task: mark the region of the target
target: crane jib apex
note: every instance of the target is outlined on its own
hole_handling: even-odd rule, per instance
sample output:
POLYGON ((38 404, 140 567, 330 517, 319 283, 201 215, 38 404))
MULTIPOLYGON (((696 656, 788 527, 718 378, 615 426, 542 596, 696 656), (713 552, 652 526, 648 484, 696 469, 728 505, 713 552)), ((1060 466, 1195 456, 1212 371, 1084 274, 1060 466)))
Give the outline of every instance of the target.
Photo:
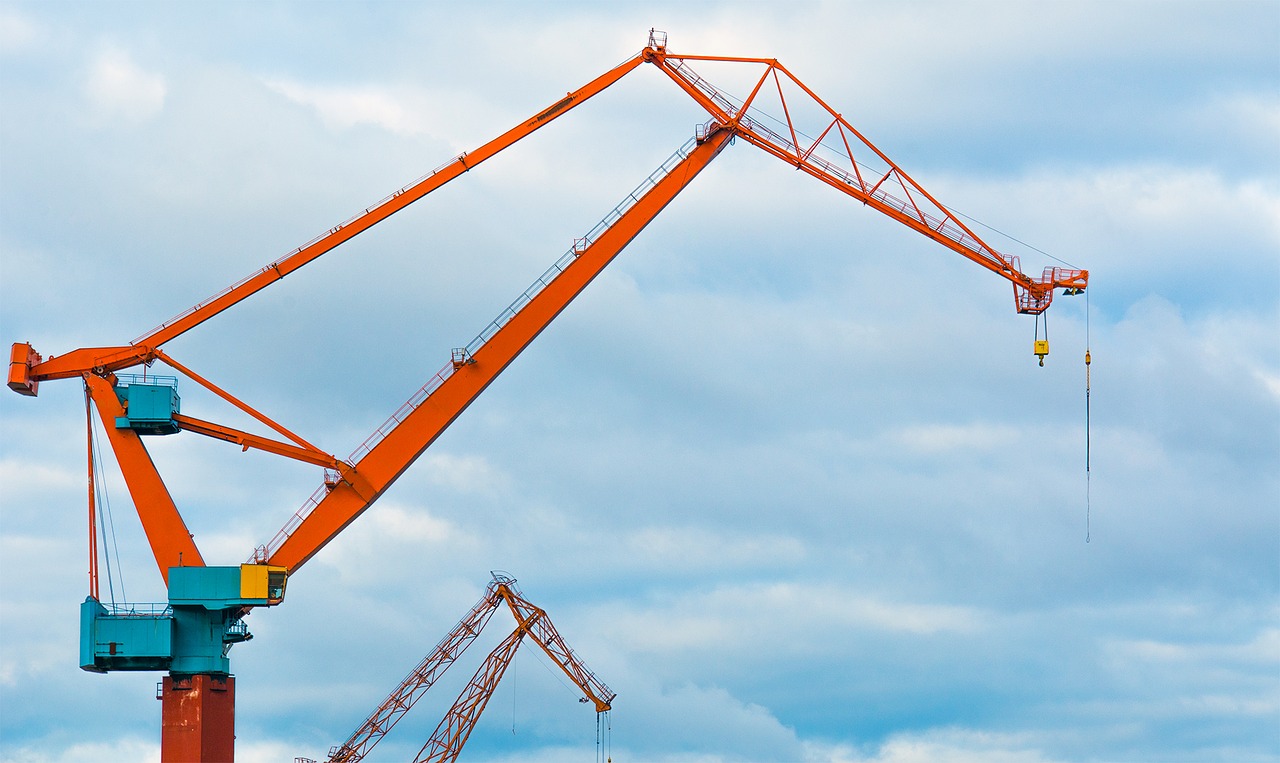
MULTIPOLYGON (((90 595, 82 606, 81 667, 90 671, 137 670, 169 671, 163 690, 162 760, 216 760, 233 755, 234 689, 227 653, 231 645, 250 638, 242 618, 253 608, 281 603, 287 579, 375 501, 486 387, 731 140, 738 137, 1011 282, 1017 312, 1040 316, 1051 304, 1056 288, 1075 295, 1088 287, 1088 271, 1053 267, 1034 277, 1021 272, 1019 258, 993 249, 775 59, 682 55, 667 51, 665 33, 650 31, 649 44, 633 57, 478 148, 457 157, 270 264, 125 345, 83 348, 45 358, 27 342, 13 344, 7 385, 18 394, 36 396, 40 382, 80 377, 86 390, 86 408, 96 408, 169 594, 169 601, 150 610, 104 604, 98 597, 96 551, 89 557, 90 595), (450 361, 345 460, 326 453, 168 355, 162 346, 401 210, 583 104, 646 62, 654 66, 707 111, 711 119, 697 128, 695 136, 563 256, 470 344, 454 350, 450 361), (144 436, 196 433, 321 466, 323 482, 273 539, 254 550, 245 565, 209 567, 145 448, 144 436), (122 372, 159 361, 256 419, 283 440, 183 415, 175 379, 122 372), (754 67, 760 74, 746 99, 735 99, 699 76, 690 64, 703 61, 754 67), (822 115, 808 130, 792 118, 802 111, 822 115), (782 108, 776 121, 759 107, 766 99, 782 108)), ((90 549, 94 549, 93 498, 90 494, 90 549)), ((1042 361, 1049 347, 1037 337, 1035 351, 1042 361)))

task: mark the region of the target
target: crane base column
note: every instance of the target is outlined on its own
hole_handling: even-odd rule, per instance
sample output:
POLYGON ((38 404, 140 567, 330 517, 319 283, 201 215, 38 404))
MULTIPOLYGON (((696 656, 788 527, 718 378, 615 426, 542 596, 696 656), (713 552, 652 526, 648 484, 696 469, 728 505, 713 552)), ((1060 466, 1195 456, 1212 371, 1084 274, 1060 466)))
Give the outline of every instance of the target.
POLYGON ((234 696, 235 678, 231 676, 197 674, 186 676, 168 676, 163 679, 160 695, 162 710, 161 763, 234 763, 234 696))

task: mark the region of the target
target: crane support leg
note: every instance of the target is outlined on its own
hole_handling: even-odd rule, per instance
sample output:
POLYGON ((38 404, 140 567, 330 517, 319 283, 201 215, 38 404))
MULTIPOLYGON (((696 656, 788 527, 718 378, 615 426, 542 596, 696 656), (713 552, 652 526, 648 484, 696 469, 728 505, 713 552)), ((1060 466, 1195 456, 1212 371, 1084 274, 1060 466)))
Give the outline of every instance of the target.
POLYGON ((199 674, 186 676, 168 676, 163 679, 160 694, 162 707, 161 763, 233 763, 235 734, 235 677, 223 675, 199 674))

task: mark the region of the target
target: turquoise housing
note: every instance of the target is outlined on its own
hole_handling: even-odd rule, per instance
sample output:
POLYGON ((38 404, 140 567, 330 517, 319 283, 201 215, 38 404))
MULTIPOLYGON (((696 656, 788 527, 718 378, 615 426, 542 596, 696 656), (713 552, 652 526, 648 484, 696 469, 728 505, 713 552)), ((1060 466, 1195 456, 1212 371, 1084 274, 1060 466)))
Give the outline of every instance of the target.
POLYGON ((256 564, 230 567, 177 567, 169 569, 169 601, 167 605, 132 605, 107 607, 90 596, 81 606, 80 668, 92 672, 166 670, 173 675, 194 674, 230 675, 229 647, 252 638, 242 618, 250 607, 274 605, 283 599, 283 568, 267 568, 256 564))
POLYGON ((177 379, 172 377, 148 377, 144 379, 122 375, 118 380, 115 392, 127 414, 116 418, 115 427, 136 430, 139 434, 156 435, 176 434, 179 428, 172 415, 180 412, 180 399, 177 392, 177 379))
POLYGON ((174 621, 167 608, 148 605, 133 608, 119 607, 109 610, 91 596, 81 604, 81 626, 80 665, 83 670, 103 673, 114 670, 168 670, 172 661, 174 621))

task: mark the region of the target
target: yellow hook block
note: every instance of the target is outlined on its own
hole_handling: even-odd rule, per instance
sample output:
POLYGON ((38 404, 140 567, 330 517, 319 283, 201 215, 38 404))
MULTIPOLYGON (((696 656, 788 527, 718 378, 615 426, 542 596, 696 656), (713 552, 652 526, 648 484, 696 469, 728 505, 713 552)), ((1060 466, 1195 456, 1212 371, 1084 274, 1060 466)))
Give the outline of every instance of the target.
POLYGON ((1033 352, 1039 359, 1039 364, 1042 368, 1044 365, 1044 359, 1049 353, 1049 343, 1047 339, 1043 340, 1035 340, 1034 345, 1033 352))

